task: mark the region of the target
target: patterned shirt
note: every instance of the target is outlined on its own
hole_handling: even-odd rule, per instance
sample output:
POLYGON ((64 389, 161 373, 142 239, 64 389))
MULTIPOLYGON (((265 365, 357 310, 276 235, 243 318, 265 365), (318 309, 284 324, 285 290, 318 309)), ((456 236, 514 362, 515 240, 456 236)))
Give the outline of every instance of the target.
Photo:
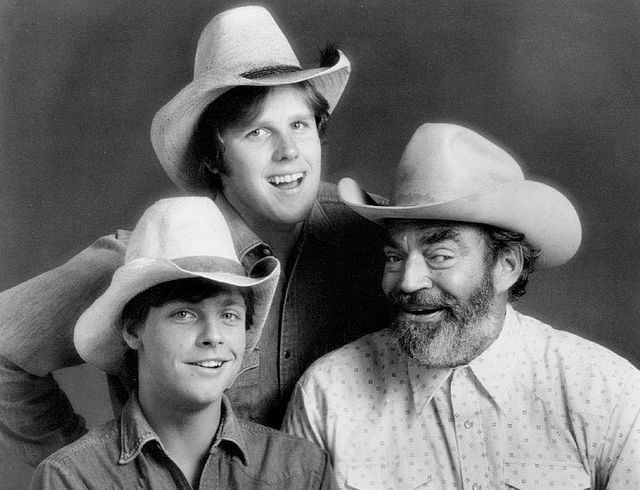
POLYGON ((446 369, 427 369, 400 352, 387 329, 364 337, 316 361, 297 384, 283 424, 283 430, 313 440, 330 453, 341 488, 402 489, 414 488, 467 489, 521 488, 526 489, 640 488, 640 372, 625 360, 605 348, 574 335, 554 329, 534 319, 517 313, 508 305, 503 329, 493 345, 467 365, 446 369))
MULTIPOLYGON (((161 441, 145 417, 136 397, 132 396, 124 406, 121 418, 93 429, 82 438, 45 459, 34 472, 31 489, 80 489, 91 490, 114 489, 179 489, 188 490, 192 488, 181 470, 165 451, 161 441)), ((297 490, 302 489, 319 489, 328 490, 336 488, 335 481, 327 456, 313 444, 266 427, 236 418, 227 399, 223 396, 222 417, 199 480, 198 489, 239 489, 260 488, 297 490)))

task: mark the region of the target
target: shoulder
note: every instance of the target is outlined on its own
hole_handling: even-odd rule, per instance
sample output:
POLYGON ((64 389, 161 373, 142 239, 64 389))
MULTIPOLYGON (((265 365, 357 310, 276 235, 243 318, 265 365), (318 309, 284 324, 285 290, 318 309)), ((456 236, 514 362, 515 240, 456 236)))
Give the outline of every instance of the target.
MULTIPOLYGON (((336 185, 328 182, 321 182, 319 191, 317 195, 316 202, 317 211, 325 218, 328 224, 343 237, 348 238, 353 235, 357 234, 362 239, 362 233, 366 233, 375 236, 382 236, 380 227, 362 217, 346 205, 340 198, 338 194, 336 185)), ((381 204, 387 201, 379 196, 374 196, 381 204)), ((317 214, 315 214, 316 218, 314 221, 317 222, 317 214)), ((314 214, 312 211, 312 219, 314 219, 314 214)))
POLYGON ((81 438, 57 451, 45 459, 40 465, 44 468, 56 469, 67 474, 79 474, 92 471, 110 461, 115 467, 118 462, 120 450, 119 425, 118 421, 114 419, 100 426, 93 428, 81 438))
POLYGON ((534 318, 518 313, 518 318, 522 327, 522 337, 527 356, 540 374, 538 382, 538 391, 549 392, 549 379, 553 380, 563 394, 557 393, 560 398, 575 391, 575 399, 581 400, 593 395, 589 404, 591 409, 606 412, 610 409, 609 403, 615 403, 623 393, 634 386, 640 398, 640 371, 624 358, 601 345, 569 332, 556 329, 534 318))
POLYGON ((244 436, 247 447, 249 469, 262 474, 267 474, 275 481, 281 481, 287 479, 295 478, 313 473, 323 474, 328 461, 326 453, 314 443, 274 429, 243 419, 239 419, 240 426, 244 436))
POLYGON ((330 383, 334 380, 346 378, 350 382, 356 382, 359 375, 365 373, 372 375, 377 371, 386 369, 390 366, 398 364, 401 356, 395 347, 389 329, 383 329, 364 336, 350 343, 323 356, 317 360, 309 367, 299 381, 302 386, 311 383, 317 384, 330 383))

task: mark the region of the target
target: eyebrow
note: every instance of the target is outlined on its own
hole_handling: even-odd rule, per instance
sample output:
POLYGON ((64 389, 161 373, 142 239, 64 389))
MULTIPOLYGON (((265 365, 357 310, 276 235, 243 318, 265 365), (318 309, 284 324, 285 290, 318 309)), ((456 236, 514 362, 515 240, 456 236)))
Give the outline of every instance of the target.
MULTIPOLYGON (((448 240, 452 241, 464 249, 467 249, 461 238, 460 230, 454 227, 438 227, 434 228, 430 228, 424 231, 419 241, 420 245, 427 246, 437 244, 448 240)), ((385 239, 385 245, 397 249, 398 245, 387 232, 385 239)))

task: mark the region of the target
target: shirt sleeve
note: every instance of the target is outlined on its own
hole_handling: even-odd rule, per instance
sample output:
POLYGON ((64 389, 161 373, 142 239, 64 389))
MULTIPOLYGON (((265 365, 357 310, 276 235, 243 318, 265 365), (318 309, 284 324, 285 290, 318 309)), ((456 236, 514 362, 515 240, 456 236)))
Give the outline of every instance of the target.
POLYGON ((82 363, 73 344, 73 331, 78 317, 106 288, 115 269, 122 264, 129 233, 124 231, 101 238, 63 265, 0 293, 0 396, 0 440, 6 448, 16 453, 28 463, 34 466, 54 451, 78 438, 86 432, 85 421, 74 412, 68 399, 50 374, 56 369, 82 363))
POLYGON ((617 403, 613 411, 600 460, 600 481, 607 482, 606 488, 610 490, 634 488, 640 488, 640 372, 632 367, 632 373, 625 381, 617 403))
POLYGON ((75 413, 68 399, 61 390, 51 374, 41 377, 30 374, 6 360, 0 357, 0 442, 30 465, 35 466, 48 455, 79 438, 87 431, 85 421, 81 416, 75 413))
POLYGON ((318 405, 314 399, 306 394, 304 387, 299 380, 295 387, 287 408, 281 428, 282 431, 304 439, 310 440, 320 446, 324 451, 328 451, 326 440, 326 434, 325 419, 320 416, 318 410, 318 405))
POLYGON ((73 345, 73 331, 77 320, 82 313, 107 287, 115 270, 123 263, 128 231, 103 237, 64 264, 1 293, 0 298, 0 355, 31 374, 44 376, 60 368, 80 364, 81 360, 73 345))

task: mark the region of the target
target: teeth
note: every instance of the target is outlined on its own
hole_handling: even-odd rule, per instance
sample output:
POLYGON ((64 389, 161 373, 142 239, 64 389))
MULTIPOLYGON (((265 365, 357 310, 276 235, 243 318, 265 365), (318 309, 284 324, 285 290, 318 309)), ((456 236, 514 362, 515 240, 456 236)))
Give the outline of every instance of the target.
POLYGON ((221 366, 222 365, 222 361, 216 361, 212 360, 210 361, 202 361, 194 362, 193 364, 203 367, 208 368, 216 368, 221 366))
POLYGON ((295 181, 304 177, 304 172, 299 172, 297 173, 289 174, 272 176, 268 178, 268 182, 273 183, 277 185, 284 183, 289 183, 295 181))

